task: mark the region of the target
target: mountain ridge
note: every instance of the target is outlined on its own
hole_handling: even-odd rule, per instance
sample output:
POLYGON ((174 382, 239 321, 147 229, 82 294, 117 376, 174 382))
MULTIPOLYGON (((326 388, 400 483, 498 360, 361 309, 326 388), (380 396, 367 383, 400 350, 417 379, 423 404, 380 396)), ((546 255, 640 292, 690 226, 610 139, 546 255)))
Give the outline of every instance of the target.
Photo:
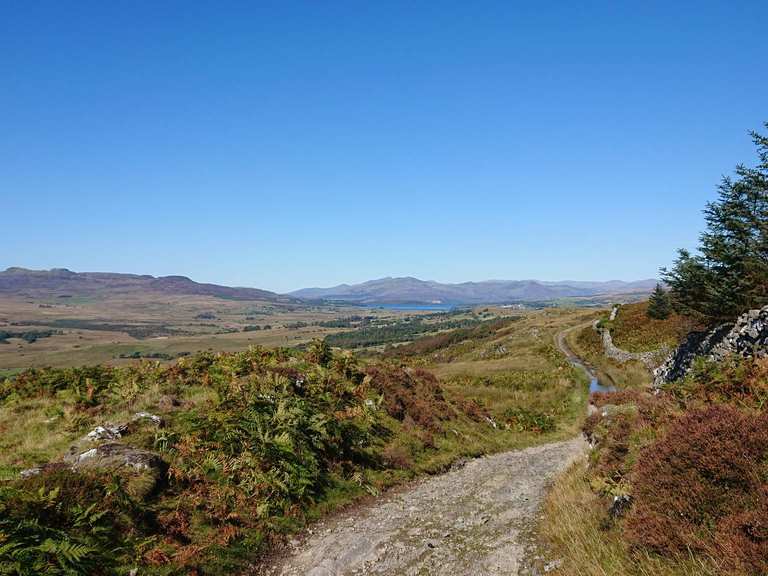
POLYGON ((448 304, 459 305, 496 304, 553 300, 557 299, 617 295, 643 295, 651 292, 657 281, 650 279, 629 282, 617 280, 597 281, 486 280, 455 283, 443 283, 411 277, 385 277, 354 284, 345 283, 327 288, 306 288, 282 294, 256 288, 226 286, 208 283, 199 283, 185 276, 177 275, 160 276, 107 272, 75 272, 65 268, 53 268, 49 270, 35 270, 18 267, 10 267, 0 273, 0 295, 12 295, 32 297, 56 297, 135 294, 142 293, 185 295, 203 295, 236 300, 260 300, 289 302, 301 300, 339 302, 362 305, 395 304, 448 304))
POLYGON ((594 296, 617 294, 645 294, 652 290, 658 280, 648 279, 628 282, 617 280, 601 281, 486 280, 455 283, 442 283, 408 277, 386 277, 355 284, 346 284, 325 288, 312 287, 289 292, 289 296, 309 300, 341 301, 363 304, 443 303, 448 304, 493 304, 594 296))
POLYGON ((293 301, 295 298, 256 288, 223 286, 215 284, 196 282, 185 276, 175 275, 157 277, 148 275, 106 272, 74 272, 65 268, 53 268, 49 270, 35 270, 18 267, 10 267, 0 273, 0 295, 12 295, 38 297, 53 297, 155 293, 171 295, 203 295, 238 300, 293 301))

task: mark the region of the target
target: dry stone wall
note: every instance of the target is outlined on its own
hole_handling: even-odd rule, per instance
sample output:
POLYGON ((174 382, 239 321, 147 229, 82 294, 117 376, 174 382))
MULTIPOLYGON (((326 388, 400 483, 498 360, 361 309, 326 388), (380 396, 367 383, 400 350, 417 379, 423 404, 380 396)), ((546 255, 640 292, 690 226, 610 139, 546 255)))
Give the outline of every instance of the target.
POLYGON ((629 352, 618 347, 614 344, 609 330, 605 328, 600 327, 597 321, 592 325, 601 335, 604 352, 605 356, 614 360, 620 363, 624 363, 630 361, 641 361, 649 370, 653 371, 667 352, 667 348, 658 351, 642 352, 629 352))
POLYGON ((696 358, 702 357, 716 361, 721 361, 729 355, 736 354, 745 357, 768 357, 768 305, 760 309, 751 310, 739 317, 734 324, 724 324, 710 331, 691 333, 686 339, 664 362, 655 372, 654 385, 659 386, 683 378, 690 370, 696 358))

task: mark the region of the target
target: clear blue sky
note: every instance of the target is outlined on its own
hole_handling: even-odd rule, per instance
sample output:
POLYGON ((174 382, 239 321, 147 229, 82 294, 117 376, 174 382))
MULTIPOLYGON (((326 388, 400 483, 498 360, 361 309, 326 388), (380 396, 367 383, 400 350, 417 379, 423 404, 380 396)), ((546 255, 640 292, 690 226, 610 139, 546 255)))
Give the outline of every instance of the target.
POLYGON ((188 275, 196 280, 283 290, 402 274, 443 281, 502 279, 633 279, 649 277, 672 260, 677 247, 693 247, 702 225, 700 210, 714 195, 719 176, 755 158, 747 132, 768 119, 768 2, 509 2, 86 2, 7 2, 0 3, 0 266, 188 275))

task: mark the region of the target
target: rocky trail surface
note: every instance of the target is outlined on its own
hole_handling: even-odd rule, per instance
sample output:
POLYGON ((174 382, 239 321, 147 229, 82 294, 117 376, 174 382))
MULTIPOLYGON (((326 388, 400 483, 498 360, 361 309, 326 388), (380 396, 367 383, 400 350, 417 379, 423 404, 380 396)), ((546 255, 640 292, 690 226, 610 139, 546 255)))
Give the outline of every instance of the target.
POLYGON ((565 329, 557 333, 554 338, 556 346, 565 355, 569 362, 582 368, 586 371, 588 375, 592 373, 590 371, 583 362, 571 349, 568 345, 566 339, 568 334, 573 331, 580 330, 588 326, 592 325, 592 321, 581 324, 565 329))
POLYGON ((473 576, 518 575, 524 568, 524 560, 531 547, 530 535, 539 515, 539 508, 550 481, 586 450, 585 440, 579 438, 478 458, 440 475, 421 480, 381 498, 369 505, 340 514, 316 525, 304 541, 294 543, 283 558, 259 573, 271 576, 425 575, 446 576, 473 576))

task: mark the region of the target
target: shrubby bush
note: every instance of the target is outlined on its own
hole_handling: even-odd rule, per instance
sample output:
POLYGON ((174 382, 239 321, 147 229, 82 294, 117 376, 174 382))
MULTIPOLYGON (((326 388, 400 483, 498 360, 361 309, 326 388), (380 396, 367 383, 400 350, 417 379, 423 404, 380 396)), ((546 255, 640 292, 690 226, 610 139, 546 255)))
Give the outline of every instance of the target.
POLYGON ((514 407, 506 410, 504 414, 508 425, 514 429, 521 432, 531 432, 542 433, 551 432, 556 429, 556 419, 551 415, 539 411, 518 407, 514 407))
POLYGON ((79 473, 53 465, 31 479, 0 482, 0 574, 114 574, 139 566, 141 574, 232 574, 288 526, 302 523, 306 513, 322 501, 336 485, 348 491, 376 492, 368 475, 412 467, 415 455, 432 448, 446 421, 463 416, 463 404, 450 404, 436 378, 429 372, 380 363, 361 370, 350 353, 333 353, 325 342, 317 340, 305 352, 254 347, 242 353, 201 353, 180 359, 170 366, 151 361, 123 367, 98 366, 62 369, 36 369, 0 381, 0 402, 12 406, 45 400, 68 414, 66 422, 78 422, 75 433, 82 434, 81 420, 94 423, 93 414, 130 412, 137 401, 158 403, 161 397, 177 398, 163 414, 165 426, 157 431, 142 429, 120 440, 160 455, 168 467, 167 479, 155 490, 135 494, 116 474, 79 473), (188 391, 193 391, 192 400, 184 400, 188 391))
POLYGON ((613 393, 596 393, 592 395, 592 402, 598 410, 584 422, 583 430, 590 441, 598 447, 592 453, 592 473, 602 486, 613 486, 620 483, 625 484, 628 480, 627 476, 633 465, 640 449, 654 438, 658 430, 666 424, 673 416, 673 403, 667 398, 636 390, 626 390, 613 393))
POLYGON ((400 421, 408 419, 425 428, 435 431, 440 430, 440 422, 451 417, 455 412, 444 396, 442 389, 434 375, 422 369, 408 369, 392 365, 381 365, 368 368, 366 372, 368 380, 373 388, 382 395, 383 406, 390 416, 400 421))
POLYGON ((768 462, 768 415, 745 412, 728 405, 716 405, 687 412, 675 420, 664 435, 642 452, 632 474, 633 493, 636 501, 627 519, 626 532, 631 542, 663 554, 687 554, 691 551, 704 552, 725 560, 728 568, 750 574, 768 574, 768 475, 766 469, 768 462))
POLYGON ((622 526, 626 538, 635 548, 669 557, 700 555, 713 559, 729 574, 757 576, 768 573, 768 415, 763 410, 768 393, 768 359, 734 359, 722 364, 700 361, 685 380, 669 386, 657 395, 632 390, 609 394, 595 394, 591 397, 598 410, 585 422, 584 431, 596 447, 591 456, 590 484, 606 495, 630 494, 633 503, 622 526))
POLYGON ((72 575, 97 576, 113 574, 120 565, 134 560, 134 554, 140 554, 151 540, 146 529, 144 514, 125 490, 119 477, 106 473, 85 472, 75 473, 65 468, 52 468, 31 479, 0 483, 0 574, 13 574, 22 576, 53 575, 72 575))
POLYGON ((733 357, 721 362, 709 361, 705 359, 698 359, 687 376, 682 380, 666 386, 666 392, 677 400, 682 405, 704 405, 714 403, 729 403, 745 408, 761 410, 768 405, 768 358, 763 358, 743 360, 739 358, 733 357))

